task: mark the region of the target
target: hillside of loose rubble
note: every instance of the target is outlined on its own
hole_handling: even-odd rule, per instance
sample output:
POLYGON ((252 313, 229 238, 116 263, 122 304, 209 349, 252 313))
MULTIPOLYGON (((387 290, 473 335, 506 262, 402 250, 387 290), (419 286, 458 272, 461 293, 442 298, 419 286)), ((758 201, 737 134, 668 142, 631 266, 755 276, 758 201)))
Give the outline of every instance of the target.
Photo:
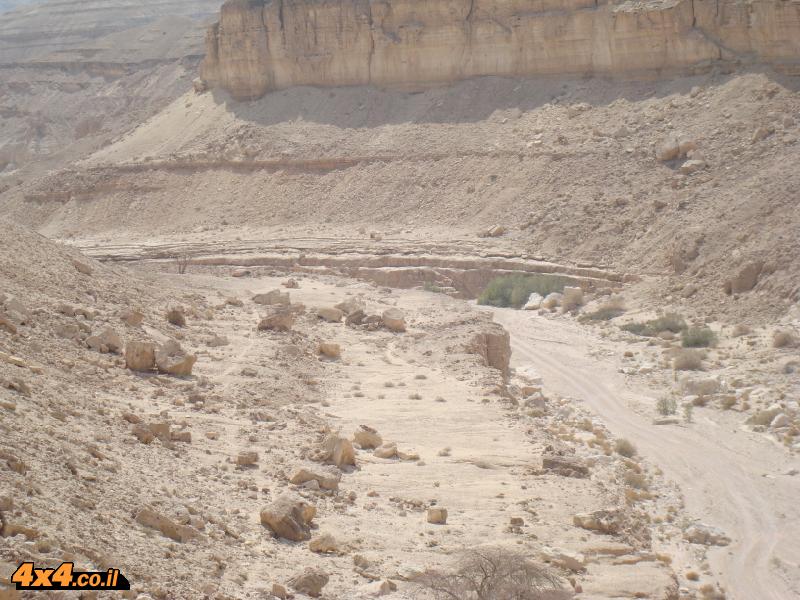
MULTIPOLYGON (((508 373, 508 335, 485 315, 456 300, 426 292, 396 294, 389 289, 332 277, 253 270, 245 274, 211 267, 178 277, 170 266, 136 270, 104 265, 6 222, 0 268, 4 284, 0 322, 0 414, 2 470, 0 576, 7 578, 19 562, 54 565, 69 559, 88 570, 119 567, 133 583, 132 597, 169 598, 281 596, 283 588, 326 598, 426 595, 418 580, 428 568, 448 568, 457 552, 487 543, 519 549, 548 565, 564 593, 613 598, 626 590, 653 597, 671 597, 678 588, 670 557, 681 537, 681 493, 643 460, 615 453, 612 434, 588 412, 547 391, 533 372, 508 373), (155 360, 145 357, 148 344, 155 346, 155 360)), ((700 554, 691 563, 704 568, 700 554)))
POLYGON ((113 137, 135 127, 181 95, 190 85, 202 56, 205 25, 219 5, 214 0, 121 2, 117 0, 84 1, 43 1, 5 4, 7 10, 0 18, 0 116, 4 124, 0 131, 0 188, 64 165, 109 143, 113 137))
POLYGON ((8 189, 1 197, 13 217, 56 237, 124 243, 134 235, 193 241, 239 237, 265 241, 299 231, 305 236, 355 239, 440 240, 454 248, 474 241, 494 227, 495 236, 485 243, 488 252, 532 255, 555 261, 602 266, 656 282, 649 289, 654 305, 665 299, 687 304, 703 318, 762 323, 785 313, 798 299, 797 171, 786 167, 798 161, 800 130, 796 117, 800 103, 795 82, 755 73, 642 84, 589 81, 476 80, 414 95, 360 88, 326 91, 303 88, 275 93, 254 103, 238 103, 218 95, 189 93, 153 119, 75 167, 8 189))

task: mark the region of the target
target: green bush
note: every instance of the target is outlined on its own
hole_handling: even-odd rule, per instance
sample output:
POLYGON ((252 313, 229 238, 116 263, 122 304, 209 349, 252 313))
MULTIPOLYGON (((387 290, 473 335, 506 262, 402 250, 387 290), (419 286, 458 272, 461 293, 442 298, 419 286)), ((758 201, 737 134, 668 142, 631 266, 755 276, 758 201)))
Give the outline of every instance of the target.
POLYGON ((686 329, 687 325, 682 316, 674 313, 667 313, 657 318, 646 322, 636 322, 623 325, 622 329, 636 335, 651 337, 655 336, 664 331, 669 331, 673 333, 680 333, 686 329))
POLYGON ((426 291, 434 293, 444 293, 444 289, 440 286, 432 282, 425 281, 422 288, 426 291))
POLYGON ((709 328, 693 328, 685 329, 682 333, 682 346, 688 348, 693 348, 710 347, 715 345, 717 340, 716 334, 709 328))
POLYGON ((568 279, 562 277, 544 274, 526 275, 522 274, 497 277, 489 283, 478 299, 478 304, 500 307, 509 307, 520 308, 525 304, 532 293, 538 293, 544 297, 553 292, 563 292, 564 287, 570 283, 568 279))

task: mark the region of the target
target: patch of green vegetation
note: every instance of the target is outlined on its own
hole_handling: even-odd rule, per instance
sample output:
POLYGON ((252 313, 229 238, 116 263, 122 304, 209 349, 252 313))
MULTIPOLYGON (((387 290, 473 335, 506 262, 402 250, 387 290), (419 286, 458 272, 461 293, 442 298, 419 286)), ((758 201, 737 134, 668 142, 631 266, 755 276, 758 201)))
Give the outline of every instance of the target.
POLYGON ((444 289, 438 285, 432 282, 425 281, 422 288, 426 291, 434 293, 444 293, 444 289))
POLYGON ((478 299, 478 304, 500 307, 509 307, 520 308, 527 302, 531 294, 537 293, 545 297, 549 294, 555 292, 562 293, 565 286, 569 285, 570 281, 563 277, 544 274, 535 274, 533 275, 513 275, 497 277, 490 282, 478 299))
POLYGON ((717 337, 713 330, 709 328, 696 328, 692 327, 687 329, 682 332, 682 346, 688 348, 704 348, 714 346, 717 341, 717 337))
POLYGON ((664 331, 669 331, 673 333, 679 333, 687 329, 687 325, 683 317, 675 313, 667 313, 657 318, 646 322, 635 322, 624 325, 621 328, 625 331, 638 335, 648 337, 653 337, 664 331))

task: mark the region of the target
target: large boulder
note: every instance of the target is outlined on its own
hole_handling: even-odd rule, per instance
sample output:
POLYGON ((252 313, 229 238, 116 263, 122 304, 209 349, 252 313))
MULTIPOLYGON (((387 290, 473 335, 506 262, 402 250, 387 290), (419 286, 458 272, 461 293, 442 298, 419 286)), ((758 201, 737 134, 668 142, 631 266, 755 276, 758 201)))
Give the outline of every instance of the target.
POLYGON ((187 525, 183 525, 175 522, 167 517, 147 507, 139 509, 136 515, 136 519, 137 523, 149 528, 157 530, 165 536, 175 541, 184 543, 203 536, 197 530, 187 525))
POLYGON ((695 523, 686 528, 684 532, 684 538, 691 543, 709 546, 713 545, 718 546, 726 546, 730 544, 731 540, 722 530, 702 523, 695 523))
POLYGON ((140 311, 127 309, 121 313, 120 318, 125 324, 131 327, 138 327, 142 323, 144 319, 144 315, 140 311))
POLYGON ((735 276, 728 280, 725 284, 725 291, 729 294, 737 294, 747 292, 753 289, 757 283, 764 267, 763 261, 753 261, 742 266, 735 276))
POLYGON ((130 341, 126 344, 125 353, 126 367, 131 370, 144 372, 153 371, 156 365, 155 360, 155 353, 156 349, 155 344, 151 342, 130 341))
POLYGON ((319 318, 325 321, 333 323, 337 323, 341 322, 344 317, 344 312, 338 308, 330 307, 325 307, 317 309, 317 314, 319 318))
POLYGON ((388 459, 397 458, 398 454, 398 449, 396 443, 386 442, 381 445, 374 450, 373 455, 378 458, 384 459, 388 459))
POLYGON ((33 321, 33 315, 26 305, 21 302, 17 297, 9 297, 3 303, 5 313, 5 317, 18 325, 30 325, 33 321))
POLYGON ((608 534, 616 534, 621 532, 624 525, 624 521, 622 512, 618 510, 599 510, 589 513, 581 513, 574 515, 573 522, 575 526, 588 530, 608 534))
POLYGON ((547 295, 541 304, 541 308, 551 310, 559 307, 561 304, 563 296, 562 293, 554 292, 547 295))
POLYGON ((545 546, 540 550, 540 558, 546 563, 562 569, 578 573, 586 570, 587 559, 583 554, 559 549, 550 548, 545 546))
POLYGON ((363 310, 359 309, 349 314, 348 314, 345 320, 345 324, 348 326, 355 326, 360 325, 364 322, 367 317, 367 313, 363 310))
POLYGON ((177 341, 173 340, 169 340, 158 348, 155 354, 155 360, 158 370, 163 373, 183 377, 191 375, 193 367, 197 359, 196 355, 190 355, 185 352, 177 341))
POLYGON ((511 349, 510 342, 510 335, 502 326, 496 323, 487 323, 482 331, 474 335, 470 343, 467 347, 468 352, 479 355, 483 358, 486 365, 501 371, 504 375, 508 374, 510 366, 511 349))
POLYGON ((553 454, 547 454, 543 456, 543 470, 567 477, 584 478, 589 476, 589 468, 583 460, 576 456, 572 456, 553 454))
POLYGON ((316 508, 298 495, 287 493, 280 496, 273 502, 261 510, 260 516, 261 524, 269 529, 278 537, 293 541, 305 541, 310 539, 310 525, 316 513, 316 508))
POLYGON ((301 467, 294 471, 290 477, 290 483, 297 485, 303 485, 311 481, 316 481, 320 488, 327 490, 337 490, 341 477, 341 473, 332 467, 301 467))
POLYGON ((179 307, 175 307, 168 310, 166 314, 166 318, 169 323, 178 327, 185 327, 187 323, 185 315, 183 309, 179 307))
POLYGON ((256 295, 253 299, 254 303, 262 305, 277 305, 286 306, 290 305, 290 294, 281 292, 280 290, 272 290, 271 292, 256 295))
POLYGON ((432 507, 427 509, 426 519, 428 523, 433 524, 446 525, 448 517, 448 512, 446 508, 438 507, 432 507))
POLYGON ((346 467, 355 465, 355 451, 351 442, 335 433, 329 433, 321 443, 316 454, 316 458, 321 462, 325 462, 329 464, 333 464, 342 469, 346 467))
POLYGON ((113 353, 119 353, 123 346, 122 340, 115 330, 107 326, 101 333, 89 337, 86 341, 87 346, 92 349, 104 353, 110 352, 113 353))
POLYGON ((406 331, 405 315, 400 309, 392 308, 385 311, 382 316, 382 321, 384 326, 391 331, 401 333, 406 331))
POLYGON ((363 449, 375 449, 381 446, 383 442, 382 438, 378 432, 374 428, 364 425, 360 425, 354 434, 354 442, 358 444, 363 449))
POLYGON ((329 582, 329 576, 321 570, 313 568, 306 568, 300 573, 291 578, 288 583, 295 591, 315 598, 321 596, 323 587, 329 582))
POLYGON ((526 303, 523 307, 524 310, 537 310, 541 307, 544 297, 538 293, 534 292, 529 297, 526 303))
POLYGON ((291 310, 283 309, 275 311, 261 319, 258 326, 258 331, 291 331, 295 321, 295 317, 291 310))
POLYGON ((13 335, 17 333, 17 327, 7 316, 0 312, 0 331, 5 331, 13 335))
POLYGON ((324 533, 311 539, 309 543, 309 551, 320 554, 343 554, 346 546, 330 533, 324 533))
POLYGON ((345 316, 349 316, 357 311, 362 310, 362 311, 366 308, 362 303, 357 300, 353 299, 348 299, 336 305, 335 304, 335 308, 343 312, 345 316))
POLYGON ((707 165, 706 161, 701 159, 693 159, 685 161, 681 166, 680 169, 681 174, 689 175, 700 171, 706 169, 707 165))
POLYGON ((659 161, 666 162, 685 157, 688 153, 697 148, 697 143, 688 138, 677 135, 671 135, 662 141, 656 148, 656 156, 659 161))
POLYGON ((327 358, 334 359, 339 359, 341 356, 341 348, 339 344, 327 342, 324 342, 319 344, 319 353, 327 358))

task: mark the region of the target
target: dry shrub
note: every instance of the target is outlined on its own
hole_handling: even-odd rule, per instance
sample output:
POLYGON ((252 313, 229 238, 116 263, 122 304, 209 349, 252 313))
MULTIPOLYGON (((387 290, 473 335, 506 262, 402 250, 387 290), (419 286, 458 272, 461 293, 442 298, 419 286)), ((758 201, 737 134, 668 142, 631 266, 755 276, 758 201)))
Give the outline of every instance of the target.
POLYGON ((179 256, 175 259, 176 269, 177 273, 181 275, 185 274, 191 261, 188 255, 184 254, 184 255, 179 256))
POLYGON ((668 416, 676 414, 677 410, 677 403, 674 397, 668 396, 663 396, 658 399, 656 406, 658 413, 664 416, 668 416))
POLYGON ((675 355, 673 361, 673 366, 675 370, 700 370, 702 367, 703 354, 697 350, 687 349, 683 349, 675 355))
POLYGON ((695 327, 682 331, 682 343, 683 347, 689 348, 710 347, 716 345, 717 341, 717 337, 713 330, 709 328, 693 328, 695 327))
POLYGON ((636 490, 649 490, 649 483, 646 476, 642 473, 630 472, 625 473, 624 478, 625 485, 636 490))
POLYGON ((564 590, 560 578, 545 568, 533 562, 522 552, 500 547, 472 548, 461 555, 454 571, 427 570, 413 580, 438 600, 560 600, 572 597, 571 593, 564 590))
POLYGON ((653 337, 663 332, 670 332, 676 334, 681 332, 688 327, 682 316, 675 313, 667 313, 654 319, 644 322, 634 322, 623 325, 621 328, 625 331, 638 335, 648 337, 653 337))
POLYGON ((599 307, 596 311, 583 314, 579 318, 579 322, 600 321, 608 321, 620 316, 626 311, 624 298, 618 294, 610 297, 603 303, 599 307))
POLYGON ((799 345, 798 339, 794 332, 789 330, 776 330, 773 335, 773 340, 772 344, 774 348, 782 348, 795 347, 799 345))
POLYGON ((621 438, 616 441, 615 447, 615 451, 622 456, 627 458, 631 458, 637 454, 637 450, 633 444, 633 443, 626 439, 621 438))

